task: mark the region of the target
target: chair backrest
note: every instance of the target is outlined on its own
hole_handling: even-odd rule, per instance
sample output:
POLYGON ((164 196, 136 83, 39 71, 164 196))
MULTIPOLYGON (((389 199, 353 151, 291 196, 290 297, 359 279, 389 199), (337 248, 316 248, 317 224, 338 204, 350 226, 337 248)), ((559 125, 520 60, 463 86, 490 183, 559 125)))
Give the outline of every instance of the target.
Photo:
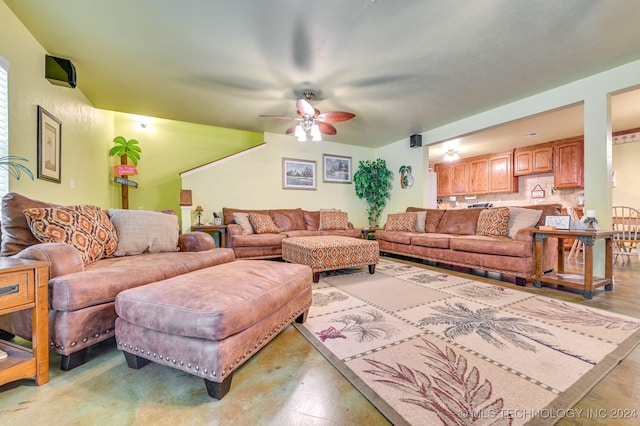
POLYGON ((569 206, 567 207, 566 208, 567 212, 570 216, 572 222, 576 222, 580 220, 579 216, 578 216, 577 212, 573 207, 569 206))
POLYGON ((634 241, 640 240, 640 210, 638 209, 626 206, 612 206, 612 217, 613 229, 616 233, 615 238, 619 240, 634 241))

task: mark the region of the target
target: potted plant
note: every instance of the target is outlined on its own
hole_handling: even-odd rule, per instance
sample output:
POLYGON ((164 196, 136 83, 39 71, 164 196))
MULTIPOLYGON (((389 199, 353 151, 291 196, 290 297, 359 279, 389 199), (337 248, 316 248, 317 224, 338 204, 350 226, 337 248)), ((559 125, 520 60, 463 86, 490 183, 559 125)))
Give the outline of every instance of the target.
POLYGON ((392 173, 386 166, 385 159, 377 159, 373 161, 360 161, 358 169, 353 177, 356 194, 360 199, 365 199, 368 205, 367 212, 370 227, 377 227, 381 213, 385 206, 390 195, 392 173))
POLYGON ((19 181, 23 172, 32 179, 30 180, 34 180, 33 174, 28 167, 23 164, 19 163, 19 161, 23 161, 28 162, 26 158, 21 157, 12 155, 0 157, 0 166, 6 169, 12 177, 19 181))

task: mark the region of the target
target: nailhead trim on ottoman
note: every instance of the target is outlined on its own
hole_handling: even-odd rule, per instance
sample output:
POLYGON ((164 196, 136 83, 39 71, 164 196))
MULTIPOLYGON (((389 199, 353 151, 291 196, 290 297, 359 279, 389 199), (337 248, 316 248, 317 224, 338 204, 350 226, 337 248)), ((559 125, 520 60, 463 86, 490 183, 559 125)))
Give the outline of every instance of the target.
POLYGON ((308 237, 299 237, 285 238, 282 242, 282 258, 286 261, 310 266, 314 274, 314 282, 318 282, 319 272, 369 265, 371 274, 379 260, 379 247, 377 241, 339 236, 310 236, 308 237))

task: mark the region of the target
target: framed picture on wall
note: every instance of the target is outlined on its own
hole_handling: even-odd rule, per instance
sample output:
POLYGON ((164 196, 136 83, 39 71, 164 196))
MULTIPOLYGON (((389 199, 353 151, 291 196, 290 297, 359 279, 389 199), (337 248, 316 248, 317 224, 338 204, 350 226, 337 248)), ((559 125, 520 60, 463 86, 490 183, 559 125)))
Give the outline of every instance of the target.
POLYGON ((323 182, 332 183, 343 183, 352 184, 352 165, 351 157, 346 157, 342 156, 323 154, 323 182))
POLYGON ((299 159, 283 158, 282 164, 283 170, 283 189, 316 190, 316 161, 302 160, 299 159))
POLYGON ((38 127, 37 136, 37 178, 57 183, 61 183, 61 121, 59 120, 39 105, 37 108, 37 123, 38 127))

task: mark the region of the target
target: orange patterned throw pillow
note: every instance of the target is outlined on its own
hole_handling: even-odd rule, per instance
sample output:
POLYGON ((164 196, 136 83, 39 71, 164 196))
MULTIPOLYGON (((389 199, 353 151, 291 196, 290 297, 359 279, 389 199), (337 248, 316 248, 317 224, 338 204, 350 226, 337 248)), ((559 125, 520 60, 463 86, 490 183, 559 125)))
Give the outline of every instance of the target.
POLYGON ((254 213, 248 213, 249 222, 250 222, 255 232, 259 234, 264 233, 278 233, 280 232, 270 216, 266 214, 254 213))
POLYGON ((384 230, 391 231, 398 231, 415 232, 416 230, 417 214, 414 212, 408 212, 404 213, 387 214, 387 221, 384 226, 384 230))
POLYGON ((24 209, 24 214, 30 229, 39 242, 60 242, 68 244, 80 251, 84 264, 92 263, 104 257, 109 257, 115 252, 118 242, 116 231, 107 214, 100 207, 87 205, 65 207, 37 208, 24 209))
POLYGON ((510 211, 508 207, 503 208, 498 208, 484 209, 480 214, 478 218, 476 232, 477 235, 488 236, 508 236, 508 227, 510 211))
POLYGON ((348 230, 348 216, 347 212, 343 212, 335 210, 321 210, 320 213, 319 230, 348 230))

